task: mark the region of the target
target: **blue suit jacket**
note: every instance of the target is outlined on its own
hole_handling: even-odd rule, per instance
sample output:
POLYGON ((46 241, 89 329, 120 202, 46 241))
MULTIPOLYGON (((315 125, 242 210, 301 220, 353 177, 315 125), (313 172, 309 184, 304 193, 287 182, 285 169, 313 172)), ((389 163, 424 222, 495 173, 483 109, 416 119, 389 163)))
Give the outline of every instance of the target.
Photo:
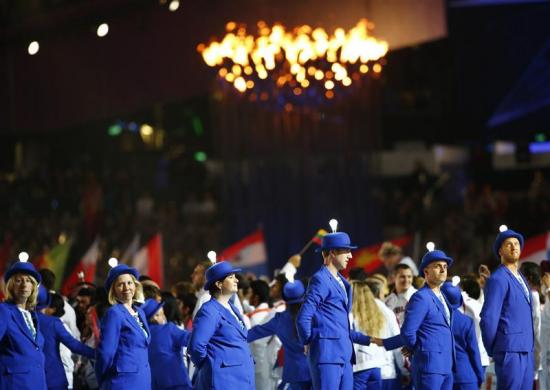
POLYGON ((2 303, 0 306, 0 389, 5 390, 17 389, 18 390, 35 390, 46 389, 46 382, 43 351, 44 341, 35 312, 31 311, 35 327, 38 335, 34 338, 17 306, 11 303, 2 303))
POLYGON ((90 359, 94 357, 94 350, 88 346, 80 342, 76 339, 68 332, 59 318, 51 316, 38 312, 37 315, 39 325, 45 340, 44 348, 46 379, 48 389, 49 388, 67 387, 68 385, 63 364, 60 355, 59 346, 61 342, 74 353, 82 355, 90 359))
MULTIPOLYGON (((451 325, 447 323, 445 316, 445 310, 442 303, 429 287, 425 285, 412 296, 405 309, 405 319, 401 330, 401 334, 404 345, 413 353, 412 366, 414 374, 430 373, 435 374, 452 374, 455 355, 454 339, 451 329, 451 325)), ((451 306, 447 303, 451 316, 451 324, 454 319, 451 306)))
POLYGON ((149 360, 151 368, 152 380, 152 390, 168 389, 172 387, 179 386, 190 389, 192 388, 186 368, 184 365, 182 348, 187 346, 190 336, 190 332, 179 328, 173 323, 169 322, 163 325, 150 324, 151 336, 151 342, 149 348, 149 360))
MULTIPOLYGON (((490 357, 496 352, 532 352, 534 348, 534 333, 531 304, 532 298, 530 290, 528 301, 519 282, 509 269, 501 264, 486 282, 484 292, 485 300, 482 308, 480 324, 483 342, 490 357)), ((528 284, 522 276, 528 289, 528 284)))
POLYGON ((283 382, 287 383, 302 382, 307 382, 311 381, 308 363, 304 351, 304 345, 299 341, 292 317, 288 310, 277 314, 271 320, 264 324, 253 327, 248 334, 248 342, 252 342, 258 339, 269 336, 276 335, 281 340, 284 350, 283 382))
POLYGON ((147 332, 146 337, 141 327, 122 304, 116 304, 108 309, 101 321, 101 333, 100 342, 97 348, 95 369, 98 382, 102 389, 151 389, 150 369, 148 359, 148 348, 150 341, 150 332, 145 315, 139 307, 134 307, 138 314, 147 332))
POLYGON ((479 388, 484 380, 484 373, 481 363, 479 350, 473 320, 456 309, 453 312, 452 329, 455 341, 456 361, 453 377, 453 383, 476 383, 479 388))
POLYGON ((346 290, 345 292, 336 279, 324 265, 312 277, 308 286, 305 300, 299 313, 296 324, 299 336, 303 344, 310 344, 309 358, 314 365, 321 363, 343 364, 347 362, 355 363, 355 356, 352 342, 365 345, 370 345, 370 337, 350 329, 349 315, 352 305, 352 294, 350 285, 344 277, 340 275, 346 290))
MULTIPOLYGON (((193 323, 193 329, 188 347, 188 353, 198 370, 195 389, 199 390, 204 389, 231 389, 246 390, 255 389, 254 363, 247 340, 247 331, 227 309, 213 298, 201 307, 197 314, 193 323)), ((229 301, 233 312, 243 321, 237 308, 229 301)))

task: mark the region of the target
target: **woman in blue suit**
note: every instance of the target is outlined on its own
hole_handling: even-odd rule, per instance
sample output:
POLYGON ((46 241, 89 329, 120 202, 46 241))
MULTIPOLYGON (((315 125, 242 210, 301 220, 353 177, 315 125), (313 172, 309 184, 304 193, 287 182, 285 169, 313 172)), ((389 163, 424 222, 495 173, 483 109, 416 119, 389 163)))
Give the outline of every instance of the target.
POLYGON ((191 390, 192 388, 186 368, 184 365, 183 348, 187 346, 190 336, 190 332, 179 328, 172 322, 168 322, 163 310, 164 303, 151 299, 147 299, 141 308, 144 312, 149 323, 151 334, 151 342, 149 348, 149 359, 151 367, 152 379, 152 390, 191 390))
POLYGON ((228 262, 220 262, 210 266, 206 272, 206 282, 203 289, 209 291, 212 298, 201 307, 196 316, 193 325, 193 330, 188 348, 188 353, 197 368, 196 390, 210 389, 217 390, 235 389, 240 390, 250 390, 255 389, 254 364, 247 340, 247 330, 238 309, 232 304, 231 299, 238 290, 238 283, 235 273, 241 269, 233 269, 228 262))
POLYGON ((73 352, 89 358, 94 358, 94 350, 74 338, 67 330, 59 318, 64 314, 63 303, 63 298, 58 295, 59 303, 55 308, 51 307, 52 301, 52 295, 47 291, 45 287, 40 286, 38 295, 37 314, 38 323, 45 340, 44 348, 46 380, 48 390, 64 390, 68 389, 68 383, 63 364, 61 359, 59 347, 61 342, 73 352))
POLYGON ((20 390, 46 390, 46 384, 43 349, 44 341, 34 309, 36 302, 38 290, 38 285, 41 281, 41 277, 31 263, 17 262, 4 274, 6 302, 0 305, 0 389, 5 390, 15 389, 20 390))
POLYGON ((261 338, 276 335, 280 339, 284 349, 283 382, 291 390, 308 390, 312 389, 312 385, 308 362, 304 352, 304 347, 298 338, 296 328, 296 320, 297 314, 301 307, 304 297, 305 289, 303 284, 298 280, 292 283, 286 283, 283 289, 283 297, 285 300, 287 308, 284 312, 277 313, 271 320, 264 324, 252 327, 248 334, 248 342, 252 342, 261 338))
POLYGON ((111 306, 106 312, 101 321, 101 336, 96 352, 96 363, 95 368, 97 379, 101 389, 107 390, 126 389, 147 390, 151 389, 151 376, 148 357, 148 348, 150 341, 150 332, 145 315, 141 309, 134 305, 134 299, 139 299, 143 296, 141 285, 138 281, 139 275, 136 269, 120 264, 110 269, 104 288, 108 291, 108 299, 111 306))

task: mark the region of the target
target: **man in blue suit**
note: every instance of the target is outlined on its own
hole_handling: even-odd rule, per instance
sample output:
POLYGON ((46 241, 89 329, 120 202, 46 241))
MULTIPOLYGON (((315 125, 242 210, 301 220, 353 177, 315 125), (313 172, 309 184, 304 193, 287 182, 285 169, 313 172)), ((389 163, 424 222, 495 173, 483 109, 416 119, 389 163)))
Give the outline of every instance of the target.
POLYGON ((494 254, 501 261, 501 265, 497 268, 486 282, 484 293, 485 299, 482 309, 480 325, 484 345, 489 355, 493 357, 497 379, 497 389, 532 389, 534 376, 534 335, 531 303, 532 297, 526 281, 519 271, 519 260, 524 241, 523 236, 510 229, 498 234, 493 247, 494 254))
POLYGON ((370 337, 358 332, 352 331, 349 322, 349 315, 352 305, 352 294, 350 285, 338 271, 345 269, 349 261, 352 257, 351 250, 357 247, 350 245, 350 238, 345 232, 329 233, 323 237, 321 250, 324 262, 324 266, 312 276, 307 291, 305 301, 298 315, 296 324, 299 337, 302 343, 309 349, 308 360, 314 389, 332 390, 343 389, 351 389, 353 385, 353 377, 352 364, 356 362, 352 343, 370 345, 370 337))
POLYGON ((419 274, 423 274, 426 282, 423 287, 413 294, 406 308, 404 321, 401 331, 402 340, 406 348, 412 355, 412 374, 415 390, 422 390, 451 389, 453 384, 453 369, 455 358, 454 340, 451 328, 452 318, 452 311, 449 304, 442 294, 440 288, 447 278, 447 268, 451 265, 453 260, 440 250, 436 250, 425 253, 419 268, 419 274))

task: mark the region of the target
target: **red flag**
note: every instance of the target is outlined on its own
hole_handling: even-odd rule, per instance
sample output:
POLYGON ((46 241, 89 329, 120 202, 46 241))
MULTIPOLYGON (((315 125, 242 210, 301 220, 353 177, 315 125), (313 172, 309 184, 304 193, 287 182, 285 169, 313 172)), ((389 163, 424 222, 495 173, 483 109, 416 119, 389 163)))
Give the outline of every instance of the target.
POLYGON ((524 247, 521 254, 521 261, 526 261, 533 262, 539 264, 543 260, 550 259, 550 231, 528 239, 524 242, 524 247))
MULTIPOLYGON (((382 241, 368 247, 359 248, 353 252, 353 256, 348 265, 347 270, 360 267, 364 269, 367 274, 373 273, 374 272, 383 266, 382 260, 378 256, 378 252, 383 243, 382 241)), ((412 236, 407 235, 389 241, 398 246, 403 247, 409 244, 412 240, 412 236)))
POLYGON ((259 228, 257 231, 247 236, 223 251, 220 255, 220 260, 227 260, 232 262, 234 266, 239 267, 244 267, 244 268, 266 264, 267 260, 267 255, 263 231, 259 228))
POLYGON ((72 288, 80 281, 93 282, 95 281, 96 266, 99 255, 99 239, 96 238, 84 255, 80 261, 75 267, 69 276, 64 281, 61 291, 64 296, 69 296, 72 288))
POLYGON ((132 260, 132 266, 138 270, 140 274, 149 275, 162 289, 164 281, 163 256, 162 241, 161 234, 157 234, 148 242, 146 246, 141 248, 135 255, 132 260))

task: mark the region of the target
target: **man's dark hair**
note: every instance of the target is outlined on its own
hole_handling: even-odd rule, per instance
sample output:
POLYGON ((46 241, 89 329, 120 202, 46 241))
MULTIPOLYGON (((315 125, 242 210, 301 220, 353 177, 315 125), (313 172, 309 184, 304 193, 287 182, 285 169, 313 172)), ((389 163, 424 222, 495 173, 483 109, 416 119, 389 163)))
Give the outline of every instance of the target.
POLYGON ((250 287, 254 295, 257 295, 261 303, 268 303, 269 301, 269 293, 270 291, 269 286, 265 281, 261 280, 254 280, 250 282, 250 287))
POLYGON ((395 274, 400 270, 410 270, 412 271, 411 267, 405 263, 398 263, 394 268, 394 274, 395 274))
POLYGON ((349 272, 349 279, 353 280, 364 281, 368 276, 365 271, 362 267, 355 267, 357 268, 352 268, 349 272))
POLYGON ((461 277, 460 285, 461 289, 467 293, 469 297, 476 300, 480 298, 481 292, 481 288, 478 281, 474 278, 472 277, 466 276, 462 278, 461 277))
POLYGON ((52 291, 53 290, 55 285, 56 277, 53 271, 47 268, 43 268, 39 270, 39 274, 41 275, 42 280, 42 284, 48 291, 52 291))
POLYGON ((150 280, 152 281, 153 280, 150 276, 146 275, 140 275, 138 279, 139 282, 150 280))
POLYGON ((182 302, 184 306, 188 308, 190 312, 193 312, 195 308, 197 302, 197 298, 195 294, 191 293, 185 293, 181 294, 178 294, 177 299, 178 299, 182 302))
POLYGON ((57 317, 61 317, 65 314, 64 305, 64 300, 62 296, 56 293, 52 293, 51 296, 51 302, 49 306, 50 308, 54 309, 54 311, 53 316, 57 317))
POLYGON ((525 277, 530 284, 537 287, 541 285, 541 281, 540 266, 532 262, 522 262, 520 267, 520 271, 525 277))

